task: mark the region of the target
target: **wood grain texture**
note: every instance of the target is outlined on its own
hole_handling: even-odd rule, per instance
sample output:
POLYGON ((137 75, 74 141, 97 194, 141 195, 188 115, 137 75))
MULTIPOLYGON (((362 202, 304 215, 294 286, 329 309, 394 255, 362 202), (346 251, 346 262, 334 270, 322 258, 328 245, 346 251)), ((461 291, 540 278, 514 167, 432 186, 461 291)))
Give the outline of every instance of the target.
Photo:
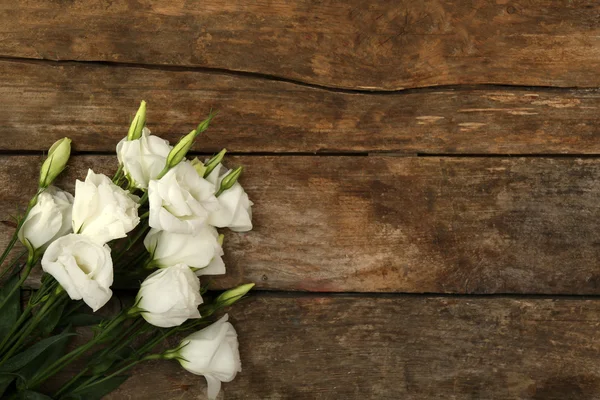
MULTIPOLYGON (((226 234, 228 276, 215 279, 214 287, 221 288, 254 281, 261 288, 282 290, 383 292, 600 294, 600 278, 598 267, 600 234, 596 224, 600 213, 600 162, 596 159, 548 158, 497 158, 311 157, 230 157, 229 166, 242 165, 246 167, 242 182, 254 203, 254 231, 244 234, 226 234)), ((6 215, 29 198, 36 176, 38 157, 5 156, 0 158, 0 181, 5 182, 0 191, 1 214, 6 215)), ((114 170, 115 158, 104 156, 75 157, 63 182, 66 188, 72 188, 75 177, 83 178, 88 167, 111 174, 114 170)), ((3 229, 4 241, 8 232, 3 229)))
MULTIPOLYGON (((600 389, 600 336, 598 332, 600 304, 595 300, 477 298, 308 296, 256 295, 235 307, 229 314, 239 336, 243 370, 234 381, 223 385, 222 399, 232 400, 337 399, 464 399, 595 400, 600 389)), ((129 380, 108 399, 205 399, 205 379, 188 374, 174 362, 157 362, 140 366, 129 380)))
POLYGON ((390 90, 437 85, 494 83, 498 84, 595 87, 600 85, 600 30, 598 26, 599 4, 590 0, 570 2, 551 0, 531 2, 524 0, 490 2, 461 0, 449 1, 430 0, 422 2, 404 1, 314 1, 310 0, 255 2, 216 0, 197 2, 136 0, 68 2, 39 0, 26 2, 6 2, 0 9, 0 56, 57 60, 86 60, 215 68, 267 74, 333 87, 390 90))
POLYGON ((0 112, 0 150, 47 150, 56 139, 69 135, 74 141, 74 149, 82 151, 114 151, 115 144, 124 136, 141 98, 149 102, 148 124, 154 133, 173 141, 193 128, 212 108, 221 111, 195 149, 213 153, 223 147, 235 152, 378 152, 472 154, 523 154, 544 153, 599 154, 600 96, 597 90, 577 90, 485 88, 427 90, 395 94, 357 94, 329 91, 283 82, 224 74, 96 65, 0 62, 0 92, 3 102, 0 112))

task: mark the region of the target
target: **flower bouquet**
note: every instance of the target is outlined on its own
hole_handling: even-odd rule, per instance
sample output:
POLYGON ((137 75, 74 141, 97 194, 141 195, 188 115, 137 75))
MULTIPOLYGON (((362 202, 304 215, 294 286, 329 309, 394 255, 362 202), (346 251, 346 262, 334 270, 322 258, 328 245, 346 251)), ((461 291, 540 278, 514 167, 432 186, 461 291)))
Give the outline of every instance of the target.
POLYGON ((186 371, 206 377, 209 398, 216 398, 222 382, 231 381, 241 369, 236 332, 225 314, 215 322, 213 318, 219 311, 241 299, 254 285, 249 283, 212 297, 200 283, 199 276, 224 274, 223 237, 215 228, 227 228, 238 232, 251 230, 251 202, 238 180, 243 168, 229 170, 222 165, 225 149, 205 162, 185 159, 196 138, 208 128, 214 113, 173 146, 145 128, 146 103, 142 102, 125 138, 117 145, 118 168, 113 178, 89 170, 84 181, 76 181, 74 195, 51 185, 67 165, 71 151, 70 138, 61 139, 51 147, 41 169, 37 191, 16 223, 16 229, 0 259, 0 397, 8 399, 99 399, 119 387, 127 378, 127 371, 139 363, 148 360, 177 360, 186 371), (113 282, 121 279, 139 285, 136 297, 115 316, 97 312, 111 299, 113 282), (30 273, 39 263, 43 271, 40 288, 29 292, 23 286, 30 273), (91 326, 93 337, 73 345, 70 341, 80 326, 91 326), (165 339, 176 334, 186 336, 175 348, 165 349, 165 339), (59 379, 55 375, 73 363, 78 366, 75 374, 59 379), (26 248, 17 250, 17 240, 26 248))

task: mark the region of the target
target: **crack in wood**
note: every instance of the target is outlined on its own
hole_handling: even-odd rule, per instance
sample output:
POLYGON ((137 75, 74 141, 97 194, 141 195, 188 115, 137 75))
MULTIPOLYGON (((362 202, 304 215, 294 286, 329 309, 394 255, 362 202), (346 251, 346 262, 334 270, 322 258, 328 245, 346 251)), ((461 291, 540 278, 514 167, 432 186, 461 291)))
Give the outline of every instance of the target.
POLYGON ((530 85, 522 85, 490 83, 437 85, 414 87, 388 90, 382 89, 370 89, 366 88, 356 89, 342 88, 307 82, 275 75, 250 71, 209 67, 138 63, 91 60, 84 60, 64 59, 58 60, 45 58, 41 59, 0 55, 0 61, 11 62, 20 62, 36 64, 77 65, 85 65, 102 66, 116 68, 133 68, 166 71, 176 71, 226 75, 253 78, 286 83, 331 92, 351 94, 390 95, 419 93, 443 90, 453 90, 457 91, 466 90, 534 90, 540 92, 562 92, 576 89, 593 91, 600 90, 600 87, 558 86, 530 85))

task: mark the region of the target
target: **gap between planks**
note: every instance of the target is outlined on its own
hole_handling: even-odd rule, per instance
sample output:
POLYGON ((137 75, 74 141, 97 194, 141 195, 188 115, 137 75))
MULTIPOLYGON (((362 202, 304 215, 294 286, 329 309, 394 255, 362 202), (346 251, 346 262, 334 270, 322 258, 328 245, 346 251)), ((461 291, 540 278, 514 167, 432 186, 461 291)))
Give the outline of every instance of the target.
MULTIPOLYGON (((387 151, 353 152, 336 151, 312 152, 267 152, 263 151, 255 152, 232 152, 228 151, 227 156, 271 157, 367 157, 371 156, 376 157, 395 157, 418 158, 471 158, 475 159, 480 158, 539 158, 558 159, 562 158, 569 159, 595 159, 600 158, 600 154, 567 154, 545 153, 509 154, 492 153, 488 154, 480 153, 473 154, 469 153, 460 154, 446 153, 412 153, 387 151)), ((43 155, 47 152, 39 150, 0 150, 0 156, 16 157, 23 156, 38 156, 43 155)), ((113 156, 117 153, 113 151, 72 151, 70 156, 113 156)), ((216 153, 210 152, 200 152, 190 151, 189 156, 208 157, 212 156, 216 153)))
MULTIPOLYGON (((354 298, 377 299, 442 299, 446 298, 459 300, 463 299, 472 300, 492 300, 496 299, 525 300, 557 300, 566 301, 571 300, 575 301, 592 300, 596 301, 600 300, 600 294, 596 295, 590 294, 583 295, 575 294, 554 294, 500 293, 484 294, 478 293, 474 294, 458 293, 445 293, 427 292, 421 293, 397 292, 309 292, 290 290, 276 290, 252 289, 250 293, 250 297, 286 298, 294 299, 343 298, 356 299, 354 298)), ((122 297, 127 298, 131 296, 135 297, 137 291, 133 289, 117 289, 114 291, 122 297)), ((209 293, 220 293, 224 290, 209 290, 209 293)))

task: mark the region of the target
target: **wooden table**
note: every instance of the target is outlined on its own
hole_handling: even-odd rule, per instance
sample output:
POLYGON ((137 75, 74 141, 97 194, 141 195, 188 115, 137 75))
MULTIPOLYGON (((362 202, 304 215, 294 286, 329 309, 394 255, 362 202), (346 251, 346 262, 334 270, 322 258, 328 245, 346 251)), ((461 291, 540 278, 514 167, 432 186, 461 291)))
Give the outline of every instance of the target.
MULTIPOLYGON (((173 141, 194 127, 212 108, 221 112, 194 151, 207 155, 225 146, 231 153, 230 164, 247 166, 243 182, 255 204, 255 231, 226 236, 228 276, 215 280, 217 290, 248 281, 258 284, 252 298, 230 312, 240 336, 244 372, 224 387, 224 399, 600 399, 600 257, 600 92, 600 4, 595 1, 521 0, 475 1, 217 1, 65 1, 4 1, 0 8, 0 212, 5 216, 32 194, 41 152, 62 136, 72 137, 76 154, 64 183, 83 176, 88 165, 101 172, 115 171, 113 153, 141 99, 149 101, 148 125, 153 132, 173 141)), ((185 373, 176 364, 160 363, 142 367, 111 399, 204 399, 205 380, 185 373)))

